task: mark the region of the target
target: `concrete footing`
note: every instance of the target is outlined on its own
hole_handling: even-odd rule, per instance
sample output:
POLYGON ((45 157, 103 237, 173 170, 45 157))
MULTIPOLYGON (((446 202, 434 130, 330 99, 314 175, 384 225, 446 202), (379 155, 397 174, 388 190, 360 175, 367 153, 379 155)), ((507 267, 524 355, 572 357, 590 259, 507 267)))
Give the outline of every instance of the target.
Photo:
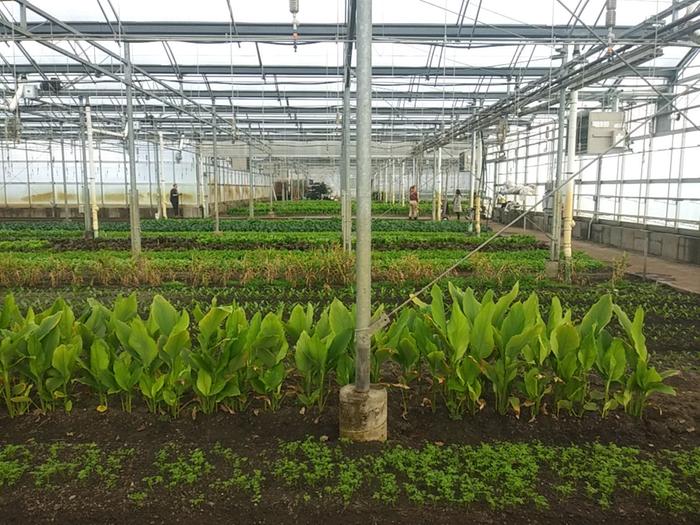
POLYGON ((547 278, 554 279, 558 278, 559 274, 559 261, 545 261, 545 275, 547 278))
POLYGON ((360 442, 375 441, 387 441, 387 390, 377 385, 371 385, 369 392, 360 393, 355 390, 354 385, 350 384, 340 388, 340 408, 339 412, 340 428, 340 437, 360 442))

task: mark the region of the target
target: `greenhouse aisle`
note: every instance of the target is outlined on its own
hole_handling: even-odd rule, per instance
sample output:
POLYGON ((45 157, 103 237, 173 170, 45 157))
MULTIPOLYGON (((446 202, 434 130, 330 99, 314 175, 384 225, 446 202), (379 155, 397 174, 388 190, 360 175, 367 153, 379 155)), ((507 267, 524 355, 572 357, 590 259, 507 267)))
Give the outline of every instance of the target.
MULTIPOLYGON (((695 293, 700 293, 700 268, 696 265, 679 263, 653 256, 647 256, 647 278, 683 291, 695 293)), ((582 240, 573 240, 574 250, 580 250, 595 258, 605 262, 612 262, 620 259, 625 250, 582 240)), ((644 255, 628 251, 628 273, 639 276, 643 275, 644 261, 644 255)), ((528 228, 527 234, 532 235, 546 242, 548 238, 543 232, 528 228)), ((504 231, 509 234, 522 234, 524 230, 520 227, 509 227, 504 231)), ((493 228, 497 229, 497 223, 493 223, 493 228)))

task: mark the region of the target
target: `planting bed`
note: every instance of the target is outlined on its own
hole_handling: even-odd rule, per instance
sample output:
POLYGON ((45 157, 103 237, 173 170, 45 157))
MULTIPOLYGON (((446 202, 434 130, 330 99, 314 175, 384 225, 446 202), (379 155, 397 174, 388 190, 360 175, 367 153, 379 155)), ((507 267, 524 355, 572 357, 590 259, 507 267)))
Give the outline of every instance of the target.
MULTIPOLYGON (((303 220, 225 221, 223 235, 208 234, 209 221, 147 221, 144 225, 145 258, 136 266, 128 256, 128 234, 121 223, 107 223, 102 240, 82 241, 79 228, 61 223, 0 225, 0 246, 3 250, 0 299, 12 291, 23 318, 30 306, 42 320, 57 298, 63 298, 75 314, 75 333, 63 326, 62 344, 71 346, 70 332, 93 341, 80 326, 85 323, 110 347, 109 371, 117 354, 131 351, 133 362, 142 364, 137 342, 87 321, 95 298, 112 311, 118 296, 134 295, 147 335, 160 346, 165 340, 151 320, 154 297, 162 295, 180 312, 189 311, 189 342, 183 351, 182 400, 174 414, 167 399, 149 400, 141 385, 134 386, 132 413, 119 407, 125 391, 107 394, 108 404, 93 389, 89 344, 76 350, 83 364, 70 369, 70 382, 60 387, 52 371, 46 388, 29 390, 26 408, 18 388, 14 404, 25 413, 12 418, 0 408, 0 513, 3 523, 115 523, 165 523, 348 523, 697 523, 700 500, 700 438, 696 429, 700 416, 700 297, 623 275, 579 253, 574 284, 569 286, 543 278, 546 253, 531 236, 505 238, 440 282, 447 321, 459 318, 451 306, 462 290, 472 287, 479 302, 492 289, 496 303, 518 282, 508 311, 531 308, 534 290, 544 324, 557 317, 554 295, 572 312, 571 328, 545 329, 548 358, 536 365, 530 351, 522 348, 516 359, 517 378, 507 389, 520 402, 498 401, 490 374, 498 370, 498 349, 482 362, 483 391, 472 415, 469 394, 459 391, 453 367, 455 332, 441 331, 435 292, 420 297, 430 306, 409 306, 427 325, 433 342, 445 354, 444 369, 431 369, 442 357, 422 352, 423 329, 412 319, 405 333, 393 328, 375 338, 375 378, 389 387, 389 442, 384 445, 352 445, 338 440, 337 390, 346 369, 336 363, 320 381, 326 394, 315 398, 319 378, 296 353, 318 351, 318 342, 304 340, 288 325, 294 304, 313 304, 315 331, 320 313, 337 299, 349 307, 354 300, 352 260, 336 249, 340 226, 335 219, 303 220), (243 403, 232 390, 221 404, 208 402, 197 372, 203 365, 187 357, 202 350, 196 311, 208 312, 214 299, 219 306, 237 303, 249 317, 270 312, 283 323, 288 348, 278 364, 251 357, 239 385, 247 397, 243 403), (602 418, 605 360, 599 356, 589 370, 581 363, 587 332, 610 352, 609 341, 584 320, 597 303, 617 305, 605 329, 625 347, 625 376, 611 385, 619 400, 602 418), (640 392, 627 382, 639 367, 679 371, 648 397, 641 420, 621 405, 624 391, 640 392), (570 379, 551 350, 573 337, 572 329, 581 333, 580 351, 571 354, 579 370, 570 379), (534 408, 524 375, 535 365, 551 382, 539 411, 534 408), (403 369, 411 355, 404 338, 415 338, 420 352, 417 368, 403 369), (574 386, 581 376, 587 385, 583 396, 559 386, 557 376, 574 386), (284 371, 278 392, 266 369, 281 363, 284 371), (646 337, 640 346, 636 329, 625 325, 625 312, 646 337), (646 311, 642 322, 633 317, 638 305, 646 311), (45 397, 55 386, 58 396, 45 397), (459 289, 448 293, 448 282, 459 289)), ((441 224, 378 219, 373 296, 375 307, 393 308, 480 241, 441 224)), ((159 352, 152 374, 169 374, 175 365, 159 352)), ((12 385, 23 383, 30 374, 21 359, 12 370, 12 385)), ((471 337, 467 355, 474 355, 484 342, 471 337)), ((0 307, 0 341, 7 336, 0 307)), ((505 335, 499 320, 492 329, 505 335)), ((50 360, 48 370, 62 369, 50 360)))
POLYGON ((313 524, 325 521, 350 525, 366 519, 373 523, 462 523, 467 514, 471 523, 697 523, 696 508, 674 511, 668 507, 688 505, 687 494, 696 506, 700 487, 700 441, 690 422, 699 418, 698 374, 691 373, 674 379, 679 398, 663 398, 663 413, 654 408, 641 423, 623 416, 602 421, 592 414, 583 419, 543 417, 534 422, 499 416, 490 411, 459 421, 451 420, 444 411, 422 407, 418 398, 412 401, 407 419, 403 419, 399 392, 391 391, 389 415, 390 441, 385 445, 339 445, 335 395, 320 418, 314 413, 300 414, 299 407, 287 406, 275 413, 218 414, 170 421, 140 410, 128 415, 116 410, 100 414, 91 408, 78 409, 72 414, 31 415, 10 421, 3 418, 0 433, 2 444, 23 444, 33 451, 28 468, 14 486, 0 488, 0 508, 4 523, 47 523, 113 523, 117 508, 120 523, 191 523, 200 519, 213 523, 290 523, 313 524), (472 462, 481 458, 480 472, 469 471, 465 460, 463 474, 477 484, 461 488, 453 478, 441 476, 446 464, 440 452, 457 445, 471 445, 472 462), (87 453, 75 448, 95 443, 100 453, 98 465, 109 465, 107 455, 125 457, 107 473, 85 472, 87 453), (405 489, 407 461, 417 462, 422 475, 434 475, 410 498, 405 489), (351 491, 355 482, 347 460, 375 461, 383 455, 386 461, 374 463, 372 472, 362 471, 362 486, 346 497, 339 490, 351 491), (567 474, 583 470, 578 479, 555 473, 556 462, 541 457, 552 453, 556 459, 570 454, 567 474), (285 443, 307 440, 311 436, 315 445, 307 454, 285 452, 285 443), (56 458, 73 466, 55 471, 57 461, 49 461, 48 447, 60 445, 56 458), (682 474, 668 454, 683 454, 689 475, 682 474), (396 457, 396 448, 423 453, 419 458, 396 457), (166 449, 171 466, 158 467, 157 454, 166 449), (453 503, 449 498, 469 497, 476 490, 474 503, 453 503), (220 450, 223 446, 245 461, 226 459, 220 450), (40 487, 32 470, 52 476, 40 487), (325 457, 339 446, 344 456, 325 457), (420 496, 437 498, 437 502, 416 502, 420 496), (173 443, 182 459, 176 461, 169 445, 173 443), (306 477, 289 482, 293 471, 306 477), (287 471, 274 473, 284 459, 287 471), (199 463, 198 449, 210 467, 199 463), (593 453, 594 442, 604 445, 593 453), (625 447, 625 453, 610 446, 625 447), (549 450, 537 450, 541 443, 549 450))

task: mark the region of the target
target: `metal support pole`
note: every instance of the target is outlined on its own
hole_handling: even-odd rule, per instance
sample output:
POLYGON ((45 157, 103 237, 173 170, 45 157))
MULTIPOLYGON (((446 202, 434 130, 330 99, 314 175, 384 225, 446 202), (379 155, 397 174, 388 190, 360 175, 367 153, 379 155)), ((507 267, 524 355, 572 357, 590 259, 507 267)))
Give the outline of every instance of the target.
POLYGON ((253 155, 251 150, 249 153, 249 219, 254 219, 254 205, 255 199, 254 190, 255 192, 254 183, 254 168, 253 155))
POLYGON ((159 169, 158 173, 159 199, 159 213, 162 218, 167 218, 167 200, 166 196, 167 192, 165 188, 165 173, 164 158, 165 154, 164 149, 164 141, 162 132, 158 131, 158 161, 159 169))
POLYGON ((104 189, 104 178, 103 169, 102 156, 101 152, 102 150, 100 146, 96 146, 96 148, 98 155, 97 163, 99 175, 100 185, 100 202, 103 207, 105 206, 104 189))
MULTIPOLYGON (((556 163, 554 185, 552 231, 552 239, 550 245, 550 261, 559 261, 561 248, 562 211, 561 192, 560 187, 562 176, 564 149, 565 123, 566 117, 566 93, 565 88, 561 88, 559 95, 558 122, 558 135, 557 140, 556 163)), ((568 46, 564 45, 562 63, 562 76, 565 72, 568 55, 568 46)))
POLYGON ((436 189, 437 159, 437 155, 434 151, 433 158, 432 183, 431 194, 431 215, 433 221, 437 220, 437 209, 436 189))
POLYGON ((91 107, 86 104, 85 111, 85 118, 87 133, 88 169, 89 193, 89 206, 91 217, 91 236, 96 239, 99 235, 99 228, 98 211, 96 191, 96 173, 94 155, 93 128, 92 126, 91 107))
POLYGON ((476 157, 476 135, 472 132, 472 137, 470 165, 470 172, 469 185, 470 189, 469 200, 469 208, 471 211, 474 207, 475 185, 476 175, 475 177, 476 157))
POLYGON ((350 164, 350 86, 346 83, 343 96, 343 101, 341 153, 340 170, 341 202, 341 211, 342 237, 343 249, 348 253, 351 249, 351 202, 349 192, 350 164))
POLYGON ((60 140, 61 156, 62 174, 63 182, 64 204, 64 218, 67 222, 70 218, 70 210, 68 200, 68 191, 67 174, 65 158, 65 152, 63 132, 63 124, 61 121, 60 128, 60 133, 61 135, 60 140))
POLYGON ((195 153, 195 168, 196 186, 195 190, 196 194, 196 205, 198 212, 198 216, 204 217, 202 202, 202 173, 201 156, 198 150, 195 153))
POLYGON ((399 182, 400 204, 402 207, 405 206, 406 198, 405 200, 404 178, 405 180, 406 165, 405 161, 402 161, 401 168, 401 172, 399 182))
POLYGON ((134 132, 132 80, 132 67, 130 55, 130 44, 124 41, 126 91, 127 113, 127 145, 129 160, 130 196, 130 221, 131 249, 133 257, 138 257, 141 253, 141 239, 140 218, 139 197, 136 172, 135 133, 134 132))
POLYGON ((153 212, 153 188, 152 179, 151 156, 151 149, 150 144, 147 140, 146 145, 146 159, 148 178, 148 189, 149 209, 153 212))
POLYGON ((212 105, 212 128, 213 138, 212 145, 213 167, 214 197, 214 232, 218 234, 220 231, 219 206, 219 190, 218 171, 217 148, 216 108, 214 102, 212 105))
MULTIPOLYGON (((567 183, 565 199, 563 229, 563 248, 565 267, 565 281, 570 283, 572 275, 572 241, 573 219, 574 189, 574 183, 573 179, 567 183)), ((576 144, 577 111, 578 99, 578 92, 573 90, 570 95, 570 101, 568 131, 568 145, 566 179, 570 178, 575 172, 576 144)))
POLYGON ((440 221, 442 213, 442 147, 438 148, 436 171, 436 181, 437 185, 435 188, 435 210, 436 214, 434 220, 440 221))
POLYGON ((52 217, 56 217, 56 204, 57 199, 55 183, 54 157, 53 152, 53 145, 50 137, 48 146, 49 158, 50 175, 51 183, 51 195, 52 217))
POLYGON ((92 237, 92 230, 91 219, 92 215, 90 203, 90 194, 89 179, 87 163, 86 138, 86 109, 82 104, 80 107, 81 133, 80 132, 81 143, 83 176, 83 202, 84 224, 84 234, 86 238, 92 237))
POLYGON ((371 299, 371 192, 370 183, 371 174, 372 94, 371 90, 372 80, 371 64, 372 60, 372 0, 357 0, 357 129, 357 174, 356 178, 357 194, 357 215, 356 220, 357 230, 356 253, 356 333, 355 338, 356 356, 355 391, 362 393, 368 392, 370 387, 371 299))
POLYGON ((274 182, 275 178, 271 169, 269 176, 269 212, 268 212, 270 216, 274 216, 274 203, 275 197, 274 182))
POLYGON ((396 170, 395 161, 393 158, 391 161, 391 169, 390 190, 391 204, 394 205, 396 201, 396 191, 395 193, 396 185, 396 170))
POLYGON ((162 167, 160 163, 160 152, 158 144, 154 144, 154 150, 156 178, 156 194, 157 200, 156 219, 163 219, 165 218, 162 213, 163 189, 161 183, 162 177, 161 173, 162 171, 162 167))
POLYGON ((26 31, 28 27, 27 24, 27 14, 26 5, 24 0, 19 0, 20 16, 20 28, 26 31))
POLYGON ((481 187, 483 175, 483 171, 484 145, 480 133, 477 137, 477 142, 475 148, 475 186, 474 209, 474 231, 476 235, 481 235, 481 187))
MULTIPOLYGON (((7 188, 6 162, 5 156, 4 145, 4 141, 0 141, 0 160, 2 175, 3 202, 5 207, 8 207, 7 188)), ((9 164, 9 156, 7 161, 9 164)))

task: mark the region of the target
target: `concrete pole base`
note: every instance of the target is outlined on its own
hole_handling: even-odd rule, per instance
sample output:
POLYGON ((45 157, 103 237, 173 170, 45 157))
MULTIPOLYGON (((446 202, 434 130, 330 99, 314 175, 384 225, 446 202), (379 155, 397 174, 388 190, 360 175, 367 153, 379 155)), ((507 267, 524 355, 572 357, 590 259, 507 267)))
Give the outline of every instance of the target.
POLYGON ((340 437, 359 442, 377 441, 384 442, 387 438, 387 389, 376 385, 371 386, 369 392, 361 393, 355 391, 354 385, 350 384, 340 388, 340 409, 339 413, 340 431, 340 437))
POLYGON ((545 266, 545 277, 552 279, 557 279, 559 276, 559 261, 546 261, 545 266))

